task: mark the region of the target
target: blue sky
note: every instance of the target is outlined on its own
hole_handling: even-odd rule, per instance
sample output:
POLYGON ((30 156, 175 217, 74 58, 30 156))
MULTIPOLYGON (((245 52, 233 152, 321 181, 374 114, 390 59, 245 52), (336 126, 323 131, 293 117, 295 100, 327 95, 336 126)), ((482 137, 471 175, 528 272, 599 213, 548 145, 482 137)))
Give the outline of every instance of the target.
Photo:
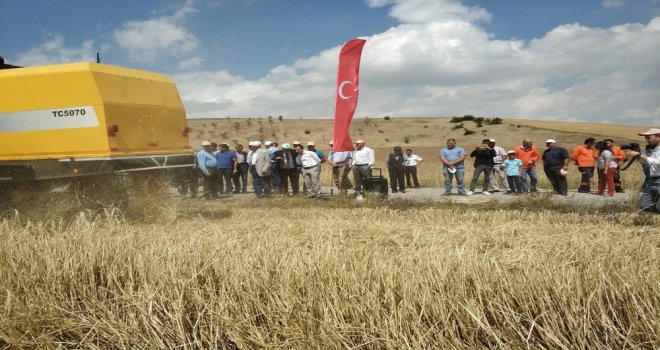
POLYGON ((357 36, 368 40, 363 53, 360 100, 356 116, 442 116, 466 114, 618 123, 657 124, 660 117, 660 0, 565 0, 543 1, 519 0, 253 0, 107 1, 83 0, 39 1, 0 0, 0 53, 10 64, 31 65, 92 60, 98 48, 103 62, 166 73, 176 81, 190 117, 209 117, 273 115, 319 117, 332 117, 337 54, 342 43, 357 36))

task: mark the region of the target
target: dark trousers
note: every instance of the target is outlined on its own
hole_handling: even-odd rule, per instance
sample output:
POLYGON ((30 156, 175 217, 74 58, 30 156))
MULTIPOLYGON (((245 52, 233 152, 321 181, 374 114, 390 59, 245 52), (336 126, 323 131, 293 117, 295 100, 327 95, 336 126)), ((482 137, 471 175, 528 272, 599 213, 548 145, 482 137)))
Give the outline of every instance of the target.
POLYGON ((270 196, 271 192, 271 176, 262 176, 258 175, 256 170, 254 167, 250 167, 250 171, 252 176, 255 196, 260 197, 266 197, 270 196))
POLYGON ((590 191, 590 183, 594 173, 594 167, 578 167, 579 170, 581 174, 581 178, 580 183, 578 190, 578 192, 583 193, 589 193, 590 191))
POLYGON ((393 191, 405 191, 405 184, 404 177, 405 179, 404 169, 402 168, 388 168, 388 172, 390 177, 390 182, 391 180, 390 186, 393 191))
POLYGON ((222 192, 223 187, 225 188, 225 192, 229 194, 232 190, 232 187, 231 182, 233 169, 231 168, 219 168, 218 170, 219 186, 219 192, 222 192))
POLYGON ((274 191, 279 192, 280 190, 281 185, 281 181, 279 172, 279 168, 277 164, 277 162, 271 162, 270 171, 271 175, 270 176, 271 187, 274 191))
POLYGON ((419 183, 417 175, 417 167, 415 166, 406 166, 404 169, 407 187, 412 187, 411 184, 411 176, 414 184, 414 187, 419 187, 419 183))
POLYGON ((367 178, 371 176, 371 170, 369 166, 365 165, 355 165, 352 169, 354 177, 355 185, 355 192, 357 193, 361 193, 362 191, 362 179, 367 178))
POLYGON ((279 172, 280 186, 280 190, 282 194, 288 194, 289 187, 289 183, 290 183, 293 195, 299 195, 299 182, 298 169, 295 168, 291 169, 281 169, 280 167, 279 172))
POLYGON ((522 181, 520 176, 516 175, 514 176, 507 176, 507 181, 509 185, 510 190, 514 193, 523 193, 524 191, 522 185, 522 181))
POLYGON ((567 182, 566 177, 561 175, 559 171, 563 168, 563 165, 544 167, 544 171, 546 175, 551 183, 554 191, 558 194, 565 196, 567 195, 567 182))
POLYGON ((234 188, 234 192, 237 193, 241 190, 243 193, 247 192, 247 181, 249 166, 247 163, 238 163, 237 166, 237 172, 232 175, 232 177, 234 188))
POLYGON ((614 176, 615 191, 618 192, 625 192, 622 187, 621 180, 620 171, 620 167, 617 167, 614 176))
POLYGON ((203 186, 203 194, 205 198, 218 197, 219 182, 218 169, 216 168, 208 168, 209 175, 204 175, 203 186))
POLYGON ((479 177, 482 171, 484 174, 484 178, 483 191, 486 192, 488 188, 490 176, 491 168, 491 166, 485 165, 476 165, 474 171, 473 176, 470 187, 470 191, 474 191, 476 187, 479 177))

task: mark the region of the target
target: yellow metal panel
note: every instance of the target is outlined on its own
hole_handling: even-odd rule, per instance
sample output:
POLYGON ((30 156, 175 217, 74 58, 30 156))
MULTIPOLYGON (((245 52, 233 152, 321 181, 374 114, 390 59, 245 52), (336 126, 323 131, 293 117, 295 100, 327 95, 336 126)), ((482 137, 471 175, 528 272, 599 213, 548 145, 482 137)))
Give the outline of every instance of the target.
POLYGON ((188 139, 180 132, 186 125, 185 112, 176 87, 171 80, 160 74, 95 63, 77 63, 71 64, 0 70, 0 160, 23 159, 32 159, 141 154, 162 154, 189 150, 188 139), (106 127, 112 124, 119 126, 119 132, 109 138, 106 127), (90 127, 93 113, 97 121, 90 127), (79 115, 86 111, 86 115, 79 115))

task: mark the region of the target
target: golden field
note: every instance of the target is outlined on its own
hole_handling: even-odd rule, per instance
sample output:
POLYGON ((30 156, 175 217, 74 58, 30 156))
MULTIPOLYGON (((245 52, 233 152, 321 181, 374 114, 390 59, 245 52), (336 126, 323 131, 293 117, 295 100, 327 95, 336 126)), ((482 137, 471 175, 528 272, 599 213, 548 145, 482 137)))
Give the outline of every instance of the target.
MULTIPOLYGON (((248 194, 212 201, 181 199, 158 192, 158 178, 129 182, 131 188, 119 190, 127 182, 99 181, 67 186, 59 193, 36 187, 38 206, 25 195, 17 209, 0 212, 0 349, 20 349, 521 349, 656 349, 660 347, 660 215, 638 213, 633 205, 603 205, 567 206, 549 201, 547 195, 523 196, 509 203, 453 204, 370 198, 361 203, 342 197, 327 201, 280 197, 259 200, 248 194), (121 194, 122 202, 112 205, 112 195, 121 194)), ((375 148, 380 166, 393 144, 409 145, 426 160, 419 169, 422 185, 438 187, 442 181, 436 156, 446 137, 453 136, 468 150, 483 137, 451 131, 449 120, 389 120, 372 120, 363 130, 365 140, 375 148), (402 140, 399 131, 415 135, 407 144, 402 140)), ((586 135, 524 126, 506 120, 502 125, 484 126, 488 134, 508 149, 528 135, 539 144, 550 136, 565 144, 579 144, 586 135)), ((258 138, 258 122, 253 119, 249 129, 244 119, 191 121, 195 136, 192 145, 207 137, 220 142, 258 138), (229 130, 234 122, 242 123, 234 136, 229 130)), ((284 121, 274 136, 262 139, 320 141, 332 121, 284 121)), ((636 166, 622 174, 625 188, 632 194, 641 182, 641 170, 636 166)), ((577 170, 571 167, 570 187, 577 188, 577 170)), ((329 171, 324 168, 324 185, 329 186, 329 171)), ((540 185, 548 187, 541 170, 540 185)), ((631 130, 630 141, 639 140, 631 130)))

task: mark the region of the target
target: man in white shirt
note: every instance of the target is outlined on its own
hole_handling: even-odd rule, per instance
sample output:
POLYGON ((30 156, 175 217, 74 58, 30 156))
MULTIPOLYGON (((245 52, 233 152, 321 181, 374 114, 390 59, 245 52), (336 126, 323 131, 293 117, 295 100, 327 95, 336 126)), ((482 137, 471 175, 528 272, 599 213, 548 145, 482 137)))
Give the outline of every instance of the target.
POLYGON ((494 165, 491 171, 489 179, 490 186, 492 187, 492 192, 499 192, 500 188, 498 185, 498 177, 506 191, 506 193, 511 193, 507 180, 506 170, 502 166, 503 161, 507 159, 507 153, 505 149, 499 146, 496 146, 496 139, 489 139, 489 147, 495 151, 496 156, 493 157, 494 165))
POLYGON ((408 188, 412 188, 411 183, 411 176, 414 184, 414 188, 420 188, 420 187, 417 175, 417 166, 422 163, 423 159, 417 155, 412 153, 412 149, 406 149, 404 156, 404 169, 406 181, 406 185, 408 188))
POLYGON ((648 145, 647 151, 643 153, 629 150, 625 151, 627 157, 636 157, 648 173, 641 192, 640 201, 640 209, 660 214, 660 128, 652 128, 644 132, 638 134, 644 136, 648 145))
POLYGON ((375 156, 373 150, 365 146, 365 140, 360 139, 355 142, 356 146, 356 149, 353 153, 353 172, 355 184, 355 191, 358 196, 362 194, 362 179, 367 178, 371 176, 371 168, 375 162, 375 156))
POLYGON ((261 141, 251 141, 249 144, 251 152, 248 155, 250 165, 250 169, 253 179, 253 185, 255 194, 258 198, 269 197, 271 192, 270 177, 270 158, 266 149, 261 148, 261 141))
POLYGON ((314 151, 305 150, 302 145, 298 145, 294 148, 298 154, 297 161, 301 166, 304 181, 306 185, 308 197, 313 198, 321 195, 320 172, 321 159, 318 156, 314 151))

